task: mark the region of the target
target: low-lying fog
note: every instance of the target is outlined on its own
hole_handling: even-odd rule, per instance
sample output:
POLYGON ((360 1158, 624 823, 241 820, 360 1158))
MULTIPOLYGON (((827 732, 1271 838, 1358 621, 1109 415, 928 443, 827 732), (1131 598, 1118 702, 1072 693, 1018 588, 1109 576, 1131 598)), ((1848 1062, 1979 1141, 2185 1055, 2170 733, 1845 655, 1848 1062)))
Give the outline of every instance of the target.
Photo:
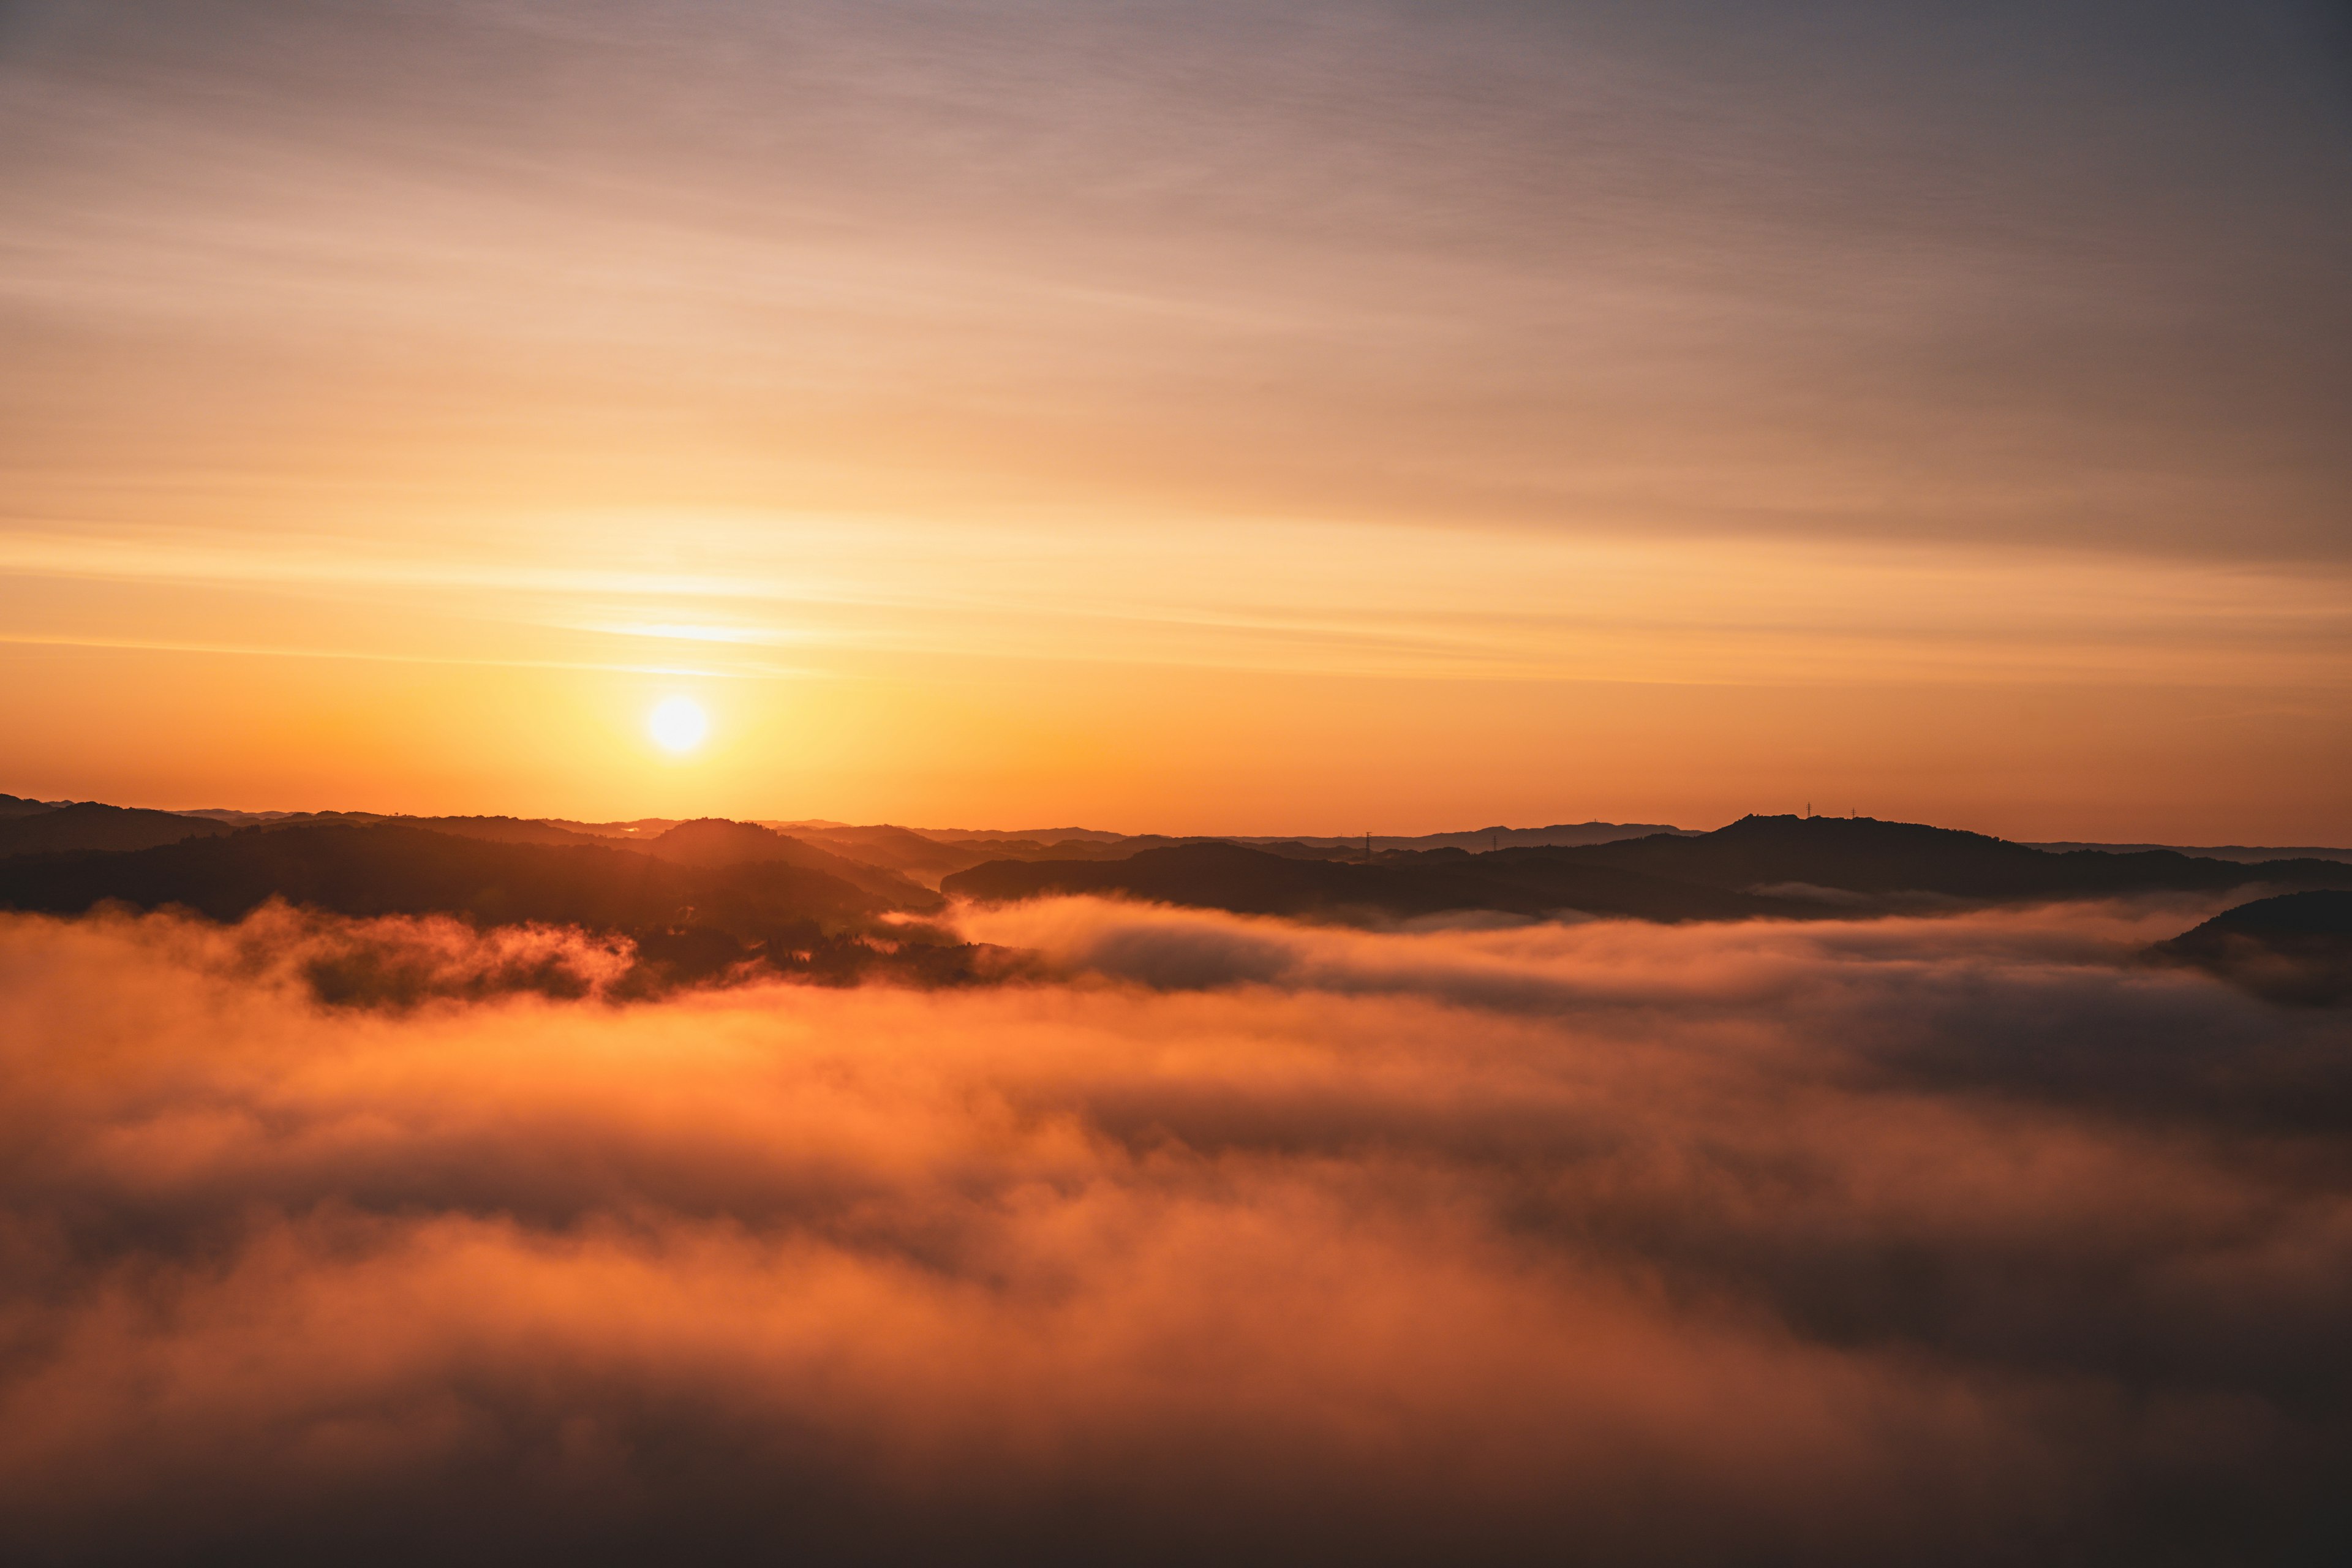
POLYGON ((262 914, 230 931, 161 918, 0 919, 0 1553, 12 1561, 957 1560, 1719 1563, 2325 1562, 2352 1529, 2352 1047, 2343 1013, 2287 1010, 2131 956, 2219 906, 2179 901, 1839 923, 1662 927, 1611 922, 1380 935, 1076 900, 964 914, 970 936, 1046 955, 1030 979, 948 992, 759 985, 614 1006, 594 996, 626 957, 565 934, 262 914), (325 1004, 353 971, 408 975, 401 1008, 325 1004), (585 1000, 512 989, 560 971, 585 1000))

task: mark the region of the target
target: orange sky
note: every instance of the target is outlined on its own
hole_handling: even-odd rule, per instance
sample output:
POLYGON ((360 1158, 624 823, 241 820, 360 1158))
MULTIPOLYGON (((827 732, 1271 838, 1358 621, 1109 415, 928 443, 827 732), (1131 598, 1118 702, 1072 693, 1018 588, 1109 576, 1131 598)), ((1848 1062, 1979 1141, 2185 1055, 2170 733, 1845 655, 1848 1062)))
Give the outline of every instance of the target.
POLYGON ((1196 831, 1404 832, 1601 817, 1704 824, 1807 803, 2040 837, 2352 842, 2352 460, 2341 435, 2351 405, 2352 117, 2319 9, 2280 1, 2202 19, 2118 5, 1734 8, 1228 4, 1030 5, 16 6, 0 32, 0 790, 161 805, 789 816, 1196 831), (676 760, 644 733, 653 702, 683 693, 711 712, 710 743, 676 760))

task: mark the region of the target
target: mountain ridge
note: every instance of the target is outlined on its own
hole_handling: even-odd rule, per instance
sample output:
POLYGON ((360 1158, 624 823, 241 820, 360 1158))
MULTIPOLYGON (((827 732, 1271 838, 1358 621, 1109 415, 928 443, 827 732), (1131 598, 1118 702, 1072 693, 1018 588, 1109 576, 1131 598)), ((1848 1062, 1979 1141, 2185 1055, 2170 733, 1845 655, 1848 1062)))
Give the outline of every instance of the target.
POLYGON ((1706 835, 1667 834, 1589 846, 1377 851, 1369 861, 1305 860, 1241 845, 1181 845, 1126 857, 992 861, 944 878, 942 891, 991 903, 1058 894, 1094 893, 1250 913, 1316 913, 1332 919, 1402 918, 1479 910, 1528 916, 1570 912, 1669 920, 1818 917, 1833 913, 1892 912, 1924 899, 1981 903, 2161 891, 2217 891, 2259 884, 2352 888, 2352 865, 2317 859, 2252 863, 2199 859, 2166 850, 2118 855, 2086 850, 2057 855, 1964 830, 1873 819, 1751 816, 1706 835), (1331 868, 1326 873, 1279 872, 1267 861, 1331 868))
POLYGON ((2310 889, 2263 899, 2228 910, 2171 940, 2151 945, 2144 956, 2152 963, 2200 970, 2271 1000, 2293 1005, 2326 1006, 2352 1005, 2352 890, 2310 889))
POLYGON ((212 921, 236 921, 272 901, 355 918, 447 915, 481 928, 537 923, 628 937, 638 952, 638 992, 760 972, 844 984, 875 973, 924 984, 971 980, 985 952, 940 930, 898 917, 926 912, 819 870, 774 860, 708 866, 681 864, 631 847, 509 842, 391 823, 259 826, 219 832, 131 851, 77 850, 0 858, 0 908, 74 916, 110 902, 144 910, 180 909, 212 921))

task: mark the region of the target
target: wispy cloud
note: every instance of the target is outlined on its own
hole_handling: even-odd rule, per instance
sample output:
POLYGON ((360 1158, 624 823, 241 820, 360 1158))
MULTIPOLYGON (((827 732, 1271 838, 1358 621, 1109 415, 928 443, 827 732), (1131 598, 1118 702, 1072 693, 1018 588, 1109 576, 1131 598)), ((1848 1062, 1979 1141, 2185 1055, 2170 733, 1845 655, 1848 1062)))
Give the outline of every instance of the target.
POLYGON ((739 515, 696 520, 691 553, 727 561, 725 570, 664 565, 645 558, 672 525, 656 517, 488 527, 418 550, 341 548, 322 538, 286 537, 267 544, 190 531, 97 538, 56 533, 0 538, 0 570, 97 582, 246 584, 436 607, 519 627, 740 647, 863 649, 1050 660, 1072 658, 1444 679, 1722 682, 2101 681, 2156 685, 2342 684, 2352 676, 2352 585, 2329 570, 2270 571, 2017 550, 1725 543, 1697 554, 1681 546, 1282 522, 1134 521, 1118 530, 1003 522, 982 528, 905 520, 739 515))

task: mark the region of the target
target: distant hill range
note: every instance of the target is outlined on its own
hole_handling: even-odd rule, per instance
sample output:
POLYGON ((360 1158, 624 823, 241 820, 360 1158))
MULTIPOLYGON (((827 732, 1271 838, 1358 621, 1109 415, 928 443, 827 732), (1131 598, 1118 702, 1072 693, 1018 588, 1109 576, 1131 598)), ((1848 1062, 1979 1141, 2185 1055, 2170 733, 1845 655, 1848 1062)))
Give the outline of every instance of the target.
MULTIPOLYGON (((449 914, 482 927, 538 923, 625 936, 635 944, 638 966, 624 994, 764 972, 836 984, 878 975, 921 984, 958 984, 996 973, 998 957, 919 919, 942 908, 940 895, 886 869, 857 864, 751 824, 685 823, 648 842, 624 847, 511 818, 406 819, 399 822, 301 821, 236 829, 208 819, 176 818, 176 827, 150 821, 171 814, 131 812, 96 817, 79 805, 57 812, 77 837, 122 843, 144 833, 174 832, 175 841, 127 847, 31 848, 0 857, 0 908, 76 915, 107 901, 139 909, 178 908, 215 921, 236 921, 270 900, 352 916, 449 914)), ((44 817, 0 819, 12 831, 44 817)))
POLYGON ((1208 908, 1349 921, 1408 919, 1454 910, 1625 915, 1665 921, 1832 913, 2163 891, 2210 892, 2258 884, 2284 888, 2352 888, 2352 864, 2312 858, 2252 863, 2190 857, 2168 850, 2051 852, 1971 833, 1864 818, 1751 816, 1709 834, 1670 833, 1590 845, 1493 849, 1376 850, 1369 859, 1307 865, 1293 855, 1233 845, 1181 845, 1111 861, 1066 859, 995 861, 946 877, 942 890, 958 897, 997 902, 1056 894, 1096 893, 1208 908))
POLYGON ((1535 918, 1568 911, 1651 920, 1732 919, 1820 912, 1802 903, 1551 858, 1543 851, 1508 850, 1474 857, 1461 850, 1393 851, 1373 863, 1301 858, 1236 844, 1200 843, 1150 849, 1118 861, 1000 860, 946 878, 943 891, 984 901, 1008 901, 1055 894, 1091 893, 1237 912, 1353 921, 1409 919, 1479 910, 1535 918))
POLYGON ((207 836, 231 831, 226 825, 173 813, 91 803, 77 803, 30 813, 11 813, 0 816, 0 857, 70 850, 139 850, 173 843, 195 836, 207 836))
POLYGON ((2032 843, 2028 847, 2053 852, 2091 850, 2113 853, 2135 853, 2167 849, 2196 858, 2252 862, 2296 858, 2316 858, 2352 862, 2352 848, 2329 847, 2186 846, 2063 841, 2032 843))
POLYGON ((1969 832, 1871 818, 1750 816, 1709 834, 1662 836, 1557 852, 1578 860, 1719 886, 1837 902, 1920 895, 1979 901, 2100 896, 2156 891, 2215 891, 2263 882, 2284 888, 2352 887, 2352 864, 2305 857, 2252 862, 2190 856, 2173 849, 2049 851, 1969 832))
POLYGON ((1591 821, 1521 829, 1498 826, 1464 831, 1404 837, 1374 834, 1334 837, 1240 837, 1229 841, 1262 847, 1288 846, 1331 850, 1412 850, 1452 848, 1477 851, 1514 847, 1567 847, 1612 842, 1659 835, 1678 835, 1688 831, 1665 824, 1620 824, 1591 821))
MULTIPOLYGON (((1491 827, 1412 837, 1199 837, 1119 833, 1080 827, 1013 829, 915 828, 887 825, 858 826, 820 819, 763 821, 761 825, 869 864, 887 867, 936 888, 946 875, 999 859, 1119 860, 1145 851, 1190 844, 1233 844, 1266 848, 1292 858, 1343 859, 1358 857, 1369 847, 1374 851, 1450 847, 1476 850, 1515 847, 1588 844, 1685 831, 1666 825, 1589 822, 1534 828, 1491 827)), ((656 835, 677 825, 671 818, 605 823, 556 821, 554 825, 594 836, 635 839, 656 835)))
POLYGON ((883 908, 932 912, 945 902, 936 891, 889 868, 828 851, 762 826, 719 819, 702 819, 677 824, 652 839, 632 846, 642 853, 682 865, 706 868, 776 866, 794 868, 828 876, 880 900, 883 908))
POLYGON ((2147 954, 2154 963, 2199 968, 2271 999, 2294 1005, 2325 1006, 2352 1005, 2352 891, 2308 890, 2271 897, 2234 908, 2170 941, 2156 944, 2147 954))
POLYGON ((227 920, 272 897, 351 914, 446 912, 488 924, 536 920, 630 933, 654 946, 696 931, 710 953, 782 954, 845 942, 874 952, 950 942, 941 933, 911 939, 893 924, 938 914, 947 895, 990 902, 1083 893, 1260 914, 1372 924, 1482 912, 1520 918, 1580 915, 1673 921, 1791 918, 2132 893, 2352 889, 2352 862, 2316 855, 2256 860, 2158 848, 2045 848, 1944 828, 1855 817, 1751 816, 1709 833, 1597 823, 1380 839, 1193 839, 1061 828, 1029 836, 811 822, 786 825, 649 818, 611 824, 494 816, 392 817, 356 813, 173 812, 0 797, 0 906, 71 912, 109 899, 142 907, 173 904, 227 920))

